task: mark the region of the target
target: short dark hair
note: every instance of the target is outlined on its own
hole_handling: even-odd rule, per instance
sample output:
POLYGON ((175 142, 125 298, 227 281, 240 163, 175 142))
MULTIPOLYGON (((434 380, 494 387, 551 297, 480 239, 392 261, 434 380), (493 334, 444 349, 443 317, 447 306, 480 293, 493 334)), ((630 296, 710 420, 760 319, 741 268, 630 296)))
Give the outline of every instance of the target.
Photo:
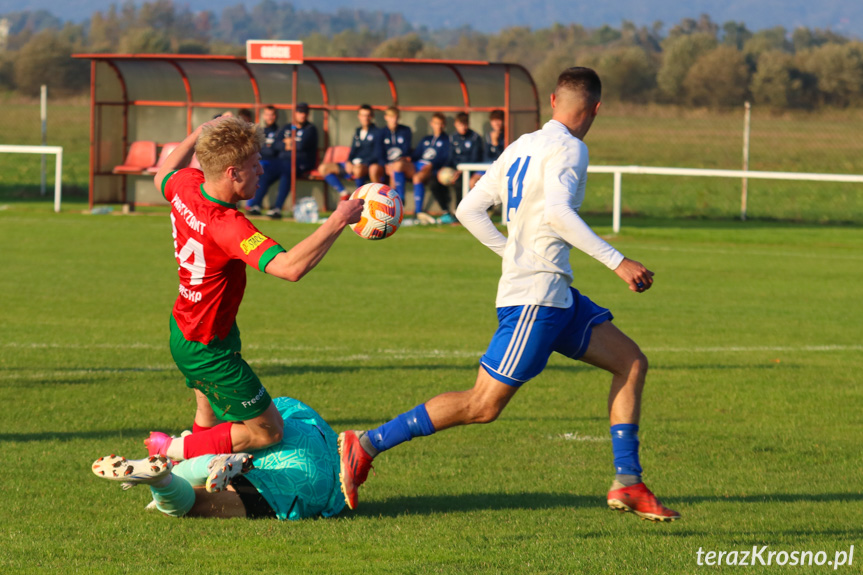
POLYGON ((455 122, 458 122, 465 125, 469 125, 469 116, 466 112, 462 112, 458 114, 457 114, 455 118, 455 122))
POLYGON ((239 117, 249 122, 254 122, 254 115, 252 111, 248 108, 240 108, 237 113, 238 117, 239 117))
POLYGON ((270 110, 274 112, 278 113, 276 107, 272 105, 266 105, 268 106, 264 106, 264 110, 270 110))
POLYGON ((559 75, 555 90, 556 95, 560 89, 570 90, 579 95, 592 105, 601 101, 601 95, 602 89, 600 79, 598 75, 593 69, 585 67, 572 67, 565 70, 559 75))
POLYGON ((374 111, 371 105, 367 104, 362 104, 358 109, 358 111, 367 110, 373 114, 375 112, 374 111))
POLYGON ((439 112, 436 112, 432 114, 432 119, 436 118, 439 119, 445 123, 446 123, 446 118, 443 113, 439 112))
POLYGON ((492 120, 504 120, 505 118, 503 110, 497 109, 490 111, 489 119, 492 120))

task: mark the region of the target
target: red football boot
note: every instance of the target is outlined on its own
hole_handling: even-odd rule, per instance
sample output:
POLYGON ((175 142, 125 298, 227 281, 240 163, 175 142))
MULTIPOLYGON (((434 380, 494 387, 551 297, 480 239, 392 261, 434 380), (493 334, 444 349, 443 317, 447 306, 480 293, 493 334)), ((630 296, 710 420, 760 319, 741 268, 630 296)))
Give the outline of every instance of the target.
POLYGON ((348 507, 352 510, 358 506, 358 488, 366 481, 373 459, 360 444, 358 436, 354 431, 349 430, 339 434, 338 443, 340 458, 340 483, 342 492, 345 496, 348 507))
POLYGON ((663 506, 652 492, 647 488, 643 482, 632 486, 626 487, 615 480, 607 496, 608 506, 612 509, 627 512, 632 512, 646 520, 662 522, 670 522, 681 518, 679 513, 663 506))

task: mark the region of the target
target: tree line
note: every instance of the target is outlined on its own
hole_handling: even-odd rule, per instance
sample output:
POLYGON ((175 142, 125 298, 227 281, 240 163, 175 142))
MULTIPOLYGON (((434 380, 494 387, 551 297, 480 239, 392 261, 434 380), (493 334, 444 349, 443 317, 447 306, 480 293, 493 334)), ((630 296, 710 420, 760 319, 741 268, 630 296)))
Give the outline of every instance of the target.
POLYGON ((219 15, 209 11, 194 12, 165 0, 156 0, 137 6, 131 1, 94 14, 81 24, 64 23, 44 10, 3 15, 10 33, 0 44, 0 88, 33 96, 42 84, 48 84, 53 93, 72 94, 85 92, 89 84, 88 62, 69 58, 72 53, 129 53, 244 54, 246 38, 302 39, 307 57, 336 56, 464 59, 515 62, 530 70, 542 94, 550 91, 560 70, 573 64, 593 67, 602 75, 606 100, 643 104, 648 103, 717 108, 739 106, 746 100, 775 109, 863 106, 863 43, 826 30, 798 28, 790 32, 782 27, 751 31, 741 22, 714 23, 708 16, 684 19, 665 32, 663 23, 640 27, 625 21, 617 28, 607 25, 597 28, 559 24, 543 29, 512 27, 495 34, 482 34, 468 27, 432 30, 411 25, 400 14, 344 9, 331 13, 297 10, 289 3, 264 0, 249 9, 241 3, 224 9, 219 15))

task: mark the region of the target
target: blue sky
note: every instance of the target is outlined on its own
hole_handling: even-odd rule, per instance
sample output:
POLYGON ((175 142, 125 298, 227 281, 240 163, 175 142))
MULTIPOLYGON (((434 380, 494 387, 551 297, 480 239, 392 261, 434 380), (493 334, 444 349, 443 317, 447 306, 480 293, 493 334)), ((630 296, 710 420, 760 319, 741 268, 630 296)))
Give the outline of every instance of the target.
MULTIPOLYGON (((641 25, 650 25, 657 20, 666 23, 666 28, 685 17, 696 18, 704 12, 719 24, 729 20, 742 21, 752 30, 784 25, 789 31, 799 26, 827 29, 858 38, 863 37, 863 0, 708 0, 693 0, 686 2, 675 0, 528 0, 473 0, 469 3, 459 0, 436 0, 432 2, 412 3, 401 0, 293 0, 294 7, 301 9, 331 12, 341 7, 402 13, 410 23, 436 28, 467 25, 484 32, 497 32, 503 27, 526 25, 535 28, 547 27, 553 23, 581 23, 589 28, 607 24, 617 28, 624 18, 641 25)), ((114 2, 108 0, 0 0, 0 14, 25 10, 45 9, 62 18, 79 21, 90 16, 94 11, 107 9, 114 2)), ((188 5, 192 10, 210 9, 218 13, 225 7, 242 3, 238 0, 176 0, 178 6, 188 5)), ((258 4, 256 0, 247 4, 258 4)))

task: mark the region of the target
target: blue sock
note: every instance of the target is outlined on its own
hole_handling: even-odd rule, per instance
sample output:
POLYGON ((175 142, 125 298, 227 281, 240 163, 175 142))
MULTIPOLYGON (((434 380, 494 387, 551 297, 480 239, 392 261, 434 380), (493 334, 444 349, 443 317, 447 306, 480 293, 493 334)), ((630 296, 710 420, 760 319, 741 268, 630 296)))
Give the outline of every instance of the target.
POLYGON ((333 174, 329 174, 324 178, 327 184, 331 186, 341 193, 345 191, 345 189, 339 178, 333 174))
POLYGON ((435 430, 427 412, 425 405, 421 404, 409 411, 400 415, 377 428, 368 431, 368 436, 374 448, 378 451, 384 451, 417 437, 425 436, 433 434, 435 430))
POLYGON ((367 179, 363 178, 355 178, 354 181, 355 186, 358 188, 365 184, 367 179))
POLYGON ((423 183, 415 183, 414 186, 414 192, 415 214, 423 211, 422 209, 423 207, 425 191, 425 187, 423 183))
POLYGON ((404 172, 394 172, 393 177, 395 189, 401 200, 404 206, 405 195, 405 191, 406 179, 404 172))
POLYGON ((628 475, 641 476, 642 470, 638 455, 639 445, 638 432, 639 426, 636 424, 616 424, 611 427, 612 448, 613 450, 615 470, 617 475, 628 475))

